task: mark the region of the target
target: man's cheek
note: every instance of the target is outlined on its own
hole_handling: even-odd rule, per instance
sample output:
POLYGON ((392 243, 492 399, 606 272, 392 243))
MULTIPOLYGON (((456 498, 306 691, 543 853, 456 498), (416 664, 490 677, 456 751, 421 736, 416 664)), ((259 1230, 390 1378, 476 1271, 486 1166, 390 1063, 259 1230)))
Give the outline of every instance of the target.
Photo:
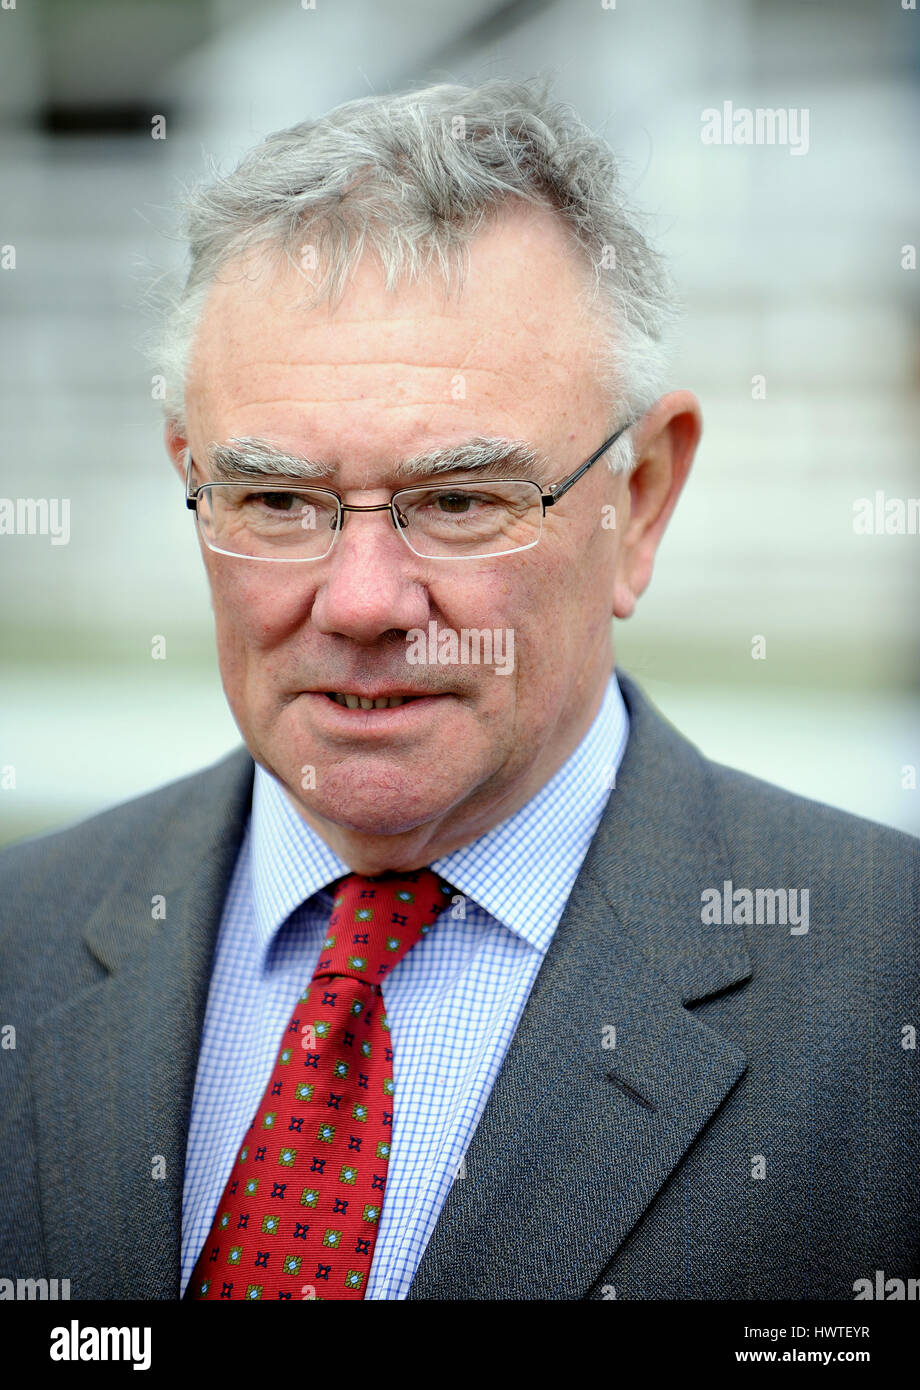
POLYGON ((268 594, 264 584, 259 585, 244 579, 212 587, 216 620, 241 644, 247 644, 262 650, 278 642, 304 622, 303 596, 283 588, 268 594))

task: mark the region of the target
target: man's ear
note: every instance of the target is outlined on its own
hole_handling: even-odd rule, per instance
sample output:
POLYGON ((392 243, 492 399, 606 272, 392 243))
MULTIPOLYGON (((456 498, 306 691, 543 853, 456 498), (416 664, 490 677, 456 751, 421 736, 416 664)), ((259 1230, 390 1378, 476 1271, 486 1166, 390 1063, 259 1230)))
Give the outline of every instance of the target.
POLYGON ((184 485, 186 478, 188 461, 185 452, 188 443, 184 433, 175 420, 168 420, 165 426, 164 435, 167 452, 184 485))
POLYGON ((661 397, 639 422, 634 439, 636 462, 628 480, 629 516, 619 544, 614 592, 613 615, 621 620, 631 616, 637 601, 649 584, 657 548, 687 477, 702 430, 702 416, 697 398, 690 391, 675 391, 661 397))

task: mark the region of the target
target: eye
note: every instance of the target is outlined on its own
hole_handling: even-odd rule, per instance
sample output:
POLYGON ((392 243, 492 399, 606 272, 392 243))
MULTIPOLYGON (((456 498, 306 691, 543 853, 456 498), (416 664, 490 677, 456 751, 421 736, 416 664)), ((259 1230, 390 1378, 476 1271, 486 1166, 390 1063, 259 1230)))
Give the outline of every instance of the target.
POLYGON ((298 501, 297 495, 291 492, 275 491, 251 494, 246 497, 247 504, 252 503, 264 505, 267 509, 282 513, 288 513, 295 507, 298 501))
POLYGON ((448 514, 457 515, 466 513, 475 502, 484 500, 467 493, 457 492, 439 494, 437 498, 437 505, 439 509, 448 514))

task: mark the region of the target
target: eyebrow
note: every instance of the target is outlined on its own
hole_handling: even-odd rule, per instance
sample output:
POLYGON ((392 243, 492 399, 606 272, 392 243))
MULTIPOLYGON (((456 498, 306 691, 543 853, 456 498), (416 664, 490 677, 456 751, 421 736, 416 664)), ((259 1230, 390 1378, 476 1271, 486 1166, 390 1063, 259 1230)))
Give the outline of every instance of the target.
MULTIPOLYGON (((417 455, 396 461, 393 472, 398 479, 407 480, 458 472, 476 472, 490 477, 524 475, 536 472, 548 473, 549 463, 533 445, 524 440, 485 436, 478 436, 457 444, 436 447, 417 455)), ((223 444, 210 444, 208 454, 214 481, 236 481, 254 479, 313 481, 330 477, 334 470, 328 463, 301 455, 287 453, 267 441, 252 437, 236 437, 223 444)))

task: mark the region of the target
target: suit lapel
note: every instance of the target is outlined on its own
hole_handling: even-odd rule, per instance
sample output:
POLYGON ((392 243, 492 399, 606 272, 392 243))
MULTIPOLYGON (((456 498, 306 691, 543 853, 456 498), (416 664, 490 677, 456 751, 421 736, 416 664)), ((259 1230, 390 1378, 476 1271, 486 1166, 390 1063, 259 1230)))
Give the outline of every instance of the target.
POLYGON ((414 1299, 574 1299, 583 1298, 747 1067, 740 1048, 693 1016, 684 1006, 749 978, 750 964, 739 928, 701 926, 700 893, 722 883, 727 860, 704 760, 650 705, 626 677, 619 678, 630 715, 630 733, 620 775, 466 1155, 466 1174, 454 1182, 407 1297, 414 1299))
POLYGON ((71 1278, 74 1298, 178 1298, 183 1177, 187 1132, 212 955, 226 890, 249 810, 253 765, 247 750, 241 750, 186 784, 174 816, 151 823, 158 842, 139 845, 122 878, 96 909, 84 933, 88 948, 109 974, 42 1020, 37 1055, 47 1078, 46 1058, 54 1057, 54 1084, 33 1084, 44 1229, 50 1267, 71 1278), (164 897, 165 920, 153 919, 153 896, 164 897))

